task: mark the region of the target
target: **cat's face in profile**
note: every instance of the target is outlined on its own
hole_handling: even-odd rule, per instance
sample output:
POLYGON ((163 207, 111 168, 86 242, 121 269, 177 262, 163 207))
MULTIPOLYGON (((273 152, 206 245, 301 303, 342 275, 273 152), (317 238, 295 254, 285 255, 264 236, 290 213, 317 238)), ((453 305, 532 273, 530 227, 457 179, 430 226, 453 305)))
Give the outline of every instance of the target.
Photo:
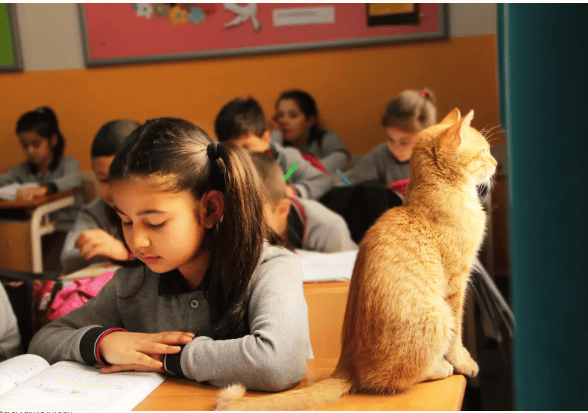
POLYGON ((465 178, 475 185, 488 184, 495 171, 497 163, 490 153, 490 146, 485 137, 469 125, 474 115, 472 110, 462 119, 458 109, 454 109, 440 123, 421 132, 415 151, 415 161, 421 165, 421 169, 430 173, 440 174, 448 178, 460 181, 465 178))

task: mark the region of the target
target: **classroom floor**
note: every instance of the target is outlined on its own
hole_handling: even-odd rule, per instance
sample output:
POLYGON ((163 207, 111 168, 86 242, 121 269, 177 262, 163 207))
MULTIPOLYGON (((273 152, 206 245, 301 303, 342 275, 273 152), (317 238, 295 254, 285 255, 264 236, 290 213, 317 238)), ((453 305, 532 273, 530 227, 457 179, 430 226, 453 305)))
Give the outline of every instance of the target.
MULTIPOLYGON (((494 339, 485 338, 479 330, 477 334, 478 342, 478 363, 480 368, 479 379, 480 383, 479 387, 472 387, 469 382, 466 389, 462 410, 467 411, 497 411, 514 410, 514 392, 512 368, 512 342, 498 344, 494 339)), ((495 282, 505 297, 510 303, 509 288, 506 277, 497 277, 495 282)))

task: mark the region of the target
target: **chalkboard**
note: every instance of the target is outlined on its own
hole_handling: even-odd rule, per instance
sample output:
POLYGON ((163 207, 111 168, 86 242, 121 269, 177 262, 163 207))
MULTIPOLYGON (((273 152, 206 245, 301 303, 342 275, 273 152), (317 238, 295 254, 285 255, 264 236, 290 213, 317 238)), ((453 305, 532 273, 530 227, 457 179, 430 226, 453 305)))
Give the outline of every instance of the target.
POLYGON ((22 61, 20 51, 20 44, 18 35, 15 5, 13 4, 0 3, 0 71, 13 71, 22 70, 22 61))
POLYGON ((448 33, 446 5, 431 3, 382 4, 372 3, 303 4, 241 3, 192 3, 163 4, 159 3, 113 4, 87 3, 79 6, 85 46, 85 61, 88 66, 151 61, 189 59, 248 54, 270 53, 309 49, 356 46, 371 44, 446 38, 448 33))

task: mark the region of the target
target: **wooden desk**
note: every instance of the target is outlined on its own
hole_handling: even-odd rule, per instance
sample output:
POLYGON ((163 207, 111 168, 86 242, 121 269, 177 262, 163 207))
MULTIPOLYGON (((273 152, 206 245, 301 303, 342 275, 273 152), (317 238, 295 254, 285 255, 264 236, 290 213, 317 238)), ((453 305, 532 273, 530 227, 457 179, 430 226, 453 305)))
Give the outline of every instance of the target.
POLYGON ((305 282, 303 287, 308 309, 310 339, 315 359, 338 359, 341 349, 342 324, 346 307, 349 285, 348 281, 337 281, 333 282, 305 282))
POLYGON ((62 191, 57 193, 34 198, 28 201, 20 200, 0 200, 0 209, 22 209, 26 211, 30 214, 38 207, 52 202, 58 200, 74 195, 80 191, 72 190, 62 191))
MULTIPOLYGON (((461 375, 453 375, 447 379, 419 384, 407 392, 395 395, 382 395, 356 394, 345 397, 336 402, 324 405, 317 410, 362 410, 366 411, 375 410, 401 410, 405 411, 418 410, 438 411, 443 410, 461 410, 467 380, 461 375)), ((169 377, 133 410, 142 411, 155 410, 159 411, 206 410, 213 410, 219 388, 194 382, 190 380, 169 377)), ((292 390, 307 387, 329 376, 336 366, 337 359, 316 359, 308 361, 308 370, 302 382, 292 390)), ((270 393, 254 392, 247 392, 246 398, 263 396, 270 393)))
POLYGON ((29 201, 0 201, 0 217, 3 217, 2 210, 24 210, 30 221, 12 221, 8 220, 2 222, 4 228, 1 233, 3 239, 15 237, 20 241, 15 248, 9 243, 0 247, 3 251, 3 255, 7 257, 13 256, 15 252, 19 256, 29 253, 31 262, 31 268, 11 268, 25 271, 30 270, 34 272, 39 273, 43 271, 41 237, 46 234, 52 233, 55 229, 55 223, 48 220, 48 214, 75 204, 75 194, 80 190, 69 190, 60 192, 53 194, 35 198, 29 201), (23 228, 31 233, 29 242, 17 234, 23 232, 23 228))

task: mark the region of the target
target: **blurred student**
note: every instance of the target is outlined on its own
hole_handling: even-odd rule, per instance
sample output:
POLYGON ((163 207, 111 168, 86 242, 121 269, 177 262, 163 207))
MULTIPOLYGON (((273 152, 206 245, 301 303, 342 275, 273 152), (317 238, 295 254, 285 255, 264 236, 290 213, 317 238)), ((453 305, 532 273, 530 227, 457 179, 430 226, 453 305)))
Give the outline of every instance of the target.
MULTIPOLYGON (((431 91, 427 89, 419 90, 405 90, 390 101, 382 118, 382 124, 387 136, 387 141, 374 148, 371 152, 360 159, 355 167, 343 174, 353 185, 365 182, 376 182, 386 185, 390 185, 396 182, 409 179, 410 172, 409 165, 418 134, 422 130, 436 123, 436 115, 435 98, 431 91)), ((337 187, 346 184, 340 177, 335 177, 337 187)))
MULTIPOLYGON (((65 141, 59 127, 55 113, 49 107, 44 107, 25 113, 17 120, 16 133, 27 158, 25 162, 17 165, 0 176, 0 187, 12 184, 36 184, 36 187, 24 187, 17 190, 16 195, 16 200, 30 201, 35 198, 80 187, 82 183, 82 179, 78 160, 73 157, 63 155, 65 141)), ((59 256, 67 231, 72 228, 79 208, 83 203, 81 194, 75 194, 75 205, 64 208, 50 214, 51 220, 55 222, 55 231, 42 237, 43 269, 49 271, 60 269, 59 256)))
POLYGON ((120 219, 113 208, 108 177, 108 172, 116 151, 130 134, 139 127, 140 123, 134 120, 121 119, 108 122, 101 127, 95 136, 91 148, 91 165, 98 181, 99 196, 79 211, 73 229, 68 232, 61 254, 61 263, 63 272, 70 273, 94 263, 110 261, 124 261, 129 259, 129 252, 122 241, 122 235, 120 231, 120 219))
MULTIPOLYGON (((35 198, 80 187, 82 182, 81 174, 78 160, 70 156, 63 156, 65 141, 59 129, 57 118, 53 111, 47 107, 43 107, 36 110, 25 113, 18 119, 16 127, 16 133, 27 158, 27 160, 0 175, 0 187, 15 183, 19 184, 38 183, 38 187, 17 189, 16 200, 31 200, 35 198)), ((70 208, 54 214, 59 229, 70 228, 78 208, 70 208)))
POLYGON ((301 90, 291 90, 281 93, 275 105, 276 112, 273 119, 280 129, 272 131, 271 140, 284 146, 291 146, 300 150, 305 158, 312 162, 312 158, 317 159, 327 173, 332 174, 339 170, 345 170, 349 161, 350 156, 343 142, 334 132, 320 127, 316 102, 310 94, 301 90))
POLYGON ((267 152, 276 160, 285 174, 296 164, 298 165, 287 181, 291 184, 287 186, 288 195, 303 198, 318 199, 332 188, 332 180, 303 158, 301 153, 297 148, 285 147, 277 143, 270 143, 271 136, 266 124, 263 112, 257 101, 253 98, 243 99, 238 98, 231 101, 222 108, 215 120, 215 132, 220 142, 233 141, 243 149, 255 152, 267 152))
POLYGON ((352 240, 347 224, 341 216, 330 210, 317 201, 287 196, 286 185, 282 172, 278 164, 269 154, 251 152, 250 156, 265 187, 266 193, 263 206, 265 218, 273 229, 277 233, 293 248, 322 252, 336 252, 357 249, 357 245, 352 240))
POLYGON ((21 340, 16 318, 8 296, 2 284, 0 284, 0 362, 17 355, 21 353, 21 340))

